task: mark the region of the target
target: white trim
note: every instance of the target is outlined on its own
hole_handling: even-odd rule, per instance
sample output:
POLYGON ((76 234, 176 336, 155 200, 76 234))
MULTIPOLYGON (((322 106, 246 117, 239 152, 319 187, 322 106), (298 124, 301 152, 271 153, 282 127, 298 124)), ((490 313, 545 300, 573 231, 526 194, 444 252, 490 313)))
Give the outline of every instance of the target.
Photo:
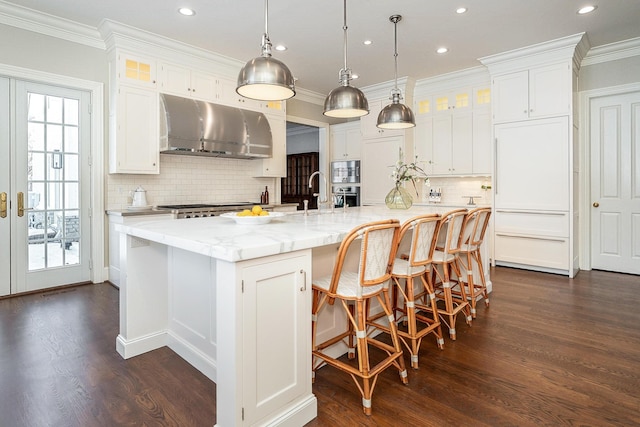
POLYGON ((591 226, 591 203, 590 136, 590 103, 592 99, 599 97, 623 94, 633 92, 640 91, 640 83, 627 84, 579 92, 579 99, 580 120, 579 129, 579 156, 581 164, 581 175, 579 201, 580 199, 578 216, 581 218, 579 229, 579 233, 580 243, 579 248, 580 270, 591 270, 591 238, 590 234, 591 226))
POLYGON ((640 56, 640 37, 591 48, 582 62, 582 66, 587 66, 636 56, 640 56))
POLYGON ((0 23, 6 25, 41 34, 105 50, 105 44, 101 37, 99 32, 95 28, 76 22, 13 4, 0 0, 0 23))
POLYGON ((104 87, 103 83, 75 78, 3 64, 0 64, 0 74, 12 78, 67 87, 77 89, 85 90, 90 92, 91 112, 91 155, 92 161, 90 190, 91 194, 90 207, 92 214, 90 225, 92 269, 90 274, 92 282, 99 283, 105 280, 104 271, 104 169, 103 164, 104 154, 104 87))

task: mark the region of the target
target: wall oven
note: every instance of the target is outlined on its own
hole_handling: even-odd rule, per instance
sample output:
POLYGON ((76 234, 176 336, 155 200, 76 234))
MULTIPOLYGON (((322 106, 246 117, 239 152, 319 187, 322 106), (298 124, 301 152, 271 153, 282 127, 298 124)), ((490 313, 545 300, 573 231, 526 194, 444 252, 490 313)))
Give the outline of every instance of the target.
POLYGON ((352 160, 350 161, 335 161, 331 163, 331 182, 334 184, 360 184, 360 160, 352 160))
POLYGON ((360 206, 360 186, 354 186, 334 185, 332 189, 334 196, 334 203, 336 208, 341 208, 345 206, 350 207, 360 206))

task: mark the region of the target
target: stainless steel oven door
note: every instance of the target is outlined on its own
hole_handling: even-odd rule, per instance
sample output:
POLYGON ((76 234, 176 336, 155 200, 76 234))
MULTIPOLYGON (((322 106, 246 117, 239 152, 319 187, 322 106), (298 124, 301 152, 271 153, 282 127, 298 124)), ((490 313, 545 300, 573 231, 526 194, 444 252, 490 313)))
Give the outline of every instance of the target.
POLYGON ((360 186, 333 186, 332 189, 334 196, 334 205, 336 208, 340 208, 344 207, 345 203, 347 207, 353 207, 360 206, 360 186))
POLYGON ((360 160, 353 160, 351 161, 336 161, 331 163, 331 181, 335 184, 356 184, 360 183, 360 160))

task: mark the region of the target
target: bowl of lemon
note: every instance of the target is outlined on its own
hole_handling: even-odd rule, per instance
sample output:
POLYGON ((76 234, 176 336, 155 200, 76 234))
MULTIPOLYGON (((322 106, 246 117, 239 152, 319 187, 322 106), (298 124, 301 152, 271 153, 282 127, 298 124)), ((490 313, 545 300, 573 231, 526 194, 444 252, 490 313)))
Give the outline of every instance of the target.
POLYGON ((283 216, 284 214, 280 212, 270 212, 263 210, 261 206, 255 205, 250 209, 245 209, 240 212, 232 212, 219 215, 222 217, 233 219, 237 224, 252 225, 267 224, 274 218, 283 216))

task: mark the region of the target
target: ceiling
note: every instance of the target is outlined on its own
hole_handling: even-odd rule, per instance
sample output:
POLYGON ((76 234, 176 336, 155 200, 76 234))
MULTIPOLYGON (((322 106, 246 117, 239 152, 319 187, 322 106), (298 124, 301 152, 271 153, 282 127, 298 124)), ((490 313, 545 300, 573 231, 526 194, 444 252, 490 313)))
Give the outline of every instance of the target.
MULTIPOLYGON (((591 46, 595 47, 623 40, 640 37, 640 1, 635 0, 397 0, 347 0, 348 42, 348 66, 361 77, 352 84, 359 87, 392 80, 394 76, 393 41, 393 25, 389 20, 390 15, 399 14, 404 17, 398 24, 398 75, 420 79, 480 65, 478 58, 586 31, 591 46), (576 10, 589 3, 597 5, 597 10, 587 15, 577 15, 576 10), (448 54, 438 55, 434 51, 443 45, 449 48, 448 54), (456 8, 462 6, 469 8, 465 14, 456 14, 456 8), (374 41, 369 47, 363 44, 365 38, 374 41)), ((16 0, 8 2, 95 27, 105 18, 165 36, 245 62, 260 55, 260 42, 264 27, 264 2, 260 0, 16 0), (184 6, 195 8, 196 16, 186 17, 178 14, 177 9, 184 6)), ((343 65, 343 0, 272 0, 269 4, 269 35, 273 44, 285 44, 289 49, 284 52, 274 52, 274 56, 287 64, 297 79, 297 86, 324 95, 338 85, 338 73, 343 65)))

